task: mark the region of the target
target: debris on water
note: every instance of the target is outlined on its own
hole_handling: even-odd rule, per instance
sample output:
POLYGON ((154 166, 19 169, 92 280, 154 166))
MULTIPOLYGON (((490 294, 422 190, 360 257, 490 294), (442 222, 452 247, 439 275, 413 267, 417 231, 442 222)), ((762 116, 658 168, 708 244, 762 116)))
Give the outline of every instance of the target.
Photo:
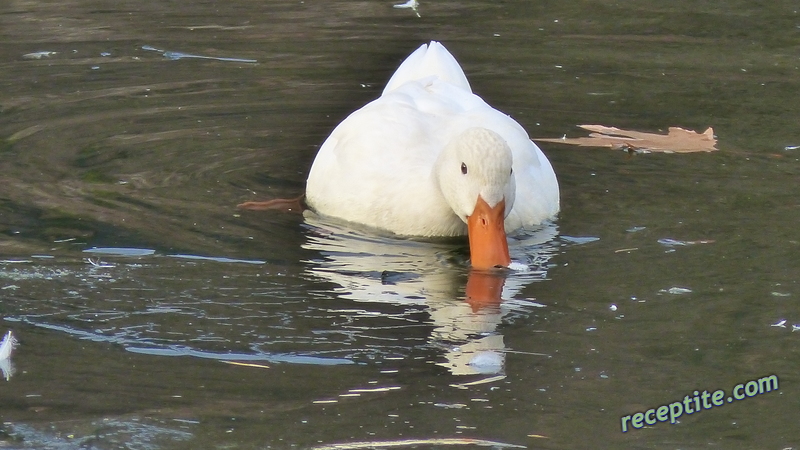
POLYGON ((782 292, 773 291, 772 293, 771 291, 771 295, 777 297, 787 297, 791 296, 791 294, 782 292))
POLYGON ((451 404, 447 403, 434 403, 433 407, 437 407, 447 409, 461 409, 467 407, 467 405, 462 403, 455 403, 451 404))
POLYGON ((364 388, 360 388, 348 389, 348 393, 352 394, 373 393, 379 393, 397 390, 403 389, 401 386, 386 386, 388 387, 364 388))
POLYGON ((667 238, 663 239, 659 239, 658 242, 659 244, 664 245, 670 247, 677 246, 681 246, 690 245, 685 241, 683 241, 667 238))
POLYGON ((86 261, 90 264, 95 268, 109 268, 114 267, 114 264, 111 264, 103 263, 99 257, 95 259, 91 258, 86 258, 86 261))
POLYGON ((14 375, 15 371, 13 364, 11 362, 10 357, 13 349, 17 347, 19 343, 13 335, 12 331, 8 331, 0 344, 0 371, 7 382, 14 375))
POLYGON ((703 244, 714 243, 714 240, 699 240, 689 241, 679 240, 668 238, 658 239, 659 244, 669 247, 682 246, 686 246, 699 244, 703 244))
POLYGON ((644 226, 634 226, 626 230, 626 232, 632 233, 644 230, 647 228, 644 226))
POLYGON ((223 360, 221 362, 232 365, 234 365, 246 367, 252 367, 257 368, 268 369, 271 367, 270 366, 263 364, 247 363, 235 361, 223 360))
POLYGON ((405 3, 393 5, 394 8, 399 9, 412 9, 417 16, 417 17, 421 17, 418 10, 419 2, 416 0, 409 0, 405 2, 405 3))
POLYGON ((668 289, 663 289, 658 292, 673 294, 674 295, 679 295, 691 293, 692 291, 691 289, 679 287, 672 287, 668 289))
POLYGON ((234 58, 224 57, 214 57, 201 55, 197 55, 173 51, 163 50, 147 45, 140 47, 144 50, 162 53, 164 57, 171 60, 188 59, 203 59, 221 61, 229 62, 252 63, 257 63, 257 60, 251 59, 234 58))
POLYGON ((57 54, 59 52, 51 51, 40 51, 36 52, 28 53, 21 56, 25 59, 37 59, 48 58, 53 55, 57 54))
POLYGON ((393 5, 394 8, 401 9, 414 9, 418 7, 418 1, 416 0, 408 0, 406 3, 393 5))
MULTIPOLYGON (((569 139, 561 138, 533 139, 539 141, 562 143, 587 147, 606 147, 625 150, 631 153, 648 153, 652 152, 675 153, 706 152, 716 151, 716 138, 711 127, 707 128, 702 134, 676 127, 669 127, 667 135, 656 133, 639 132, 600 125, 578 125, 579 127, 591 132, 589 136, 569 139)), ((562 65, 555 65, 560 69, 562 65)))
POLYGON ((786 151, 790 151, 800 149, 800 145, 791 145, 789 146, 785 146, 784 150, 786 151))
POLYGON ((6 381, 10 381, 11 377, 16 373, 16 370, 10 359, 0 360, 0 372, 2 376, 6 381))
POLYGON ((787 320, 785 319, 783 319, 778 322, 774 324, 770 325, 773 327, 781 327, 785 328, 787 320))
POLYGON ((0 344, 0 360, 7 360, 11 355, 12 350, 18 345, 18 341, 16 339, 13 335, 12 331, 8 331, 0 344))

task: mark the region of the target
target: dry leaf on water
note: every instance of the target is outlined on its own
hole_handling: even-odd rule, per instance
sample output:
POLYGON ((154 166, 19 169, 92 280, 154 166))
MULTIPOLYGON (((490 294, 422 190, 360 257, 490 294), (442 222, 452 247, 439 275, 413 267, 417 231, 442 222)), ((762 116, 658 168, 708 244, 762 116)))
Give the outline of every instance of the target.
POLYGON ((540 141, 569 144, 590 147, 607 147, 639 152, 687 153, 696 152, 707 152, 716 151, 716 140, 710 126, 703 134, 676 127, 670 127, 667 135, 633 131, 599 125, 580 125, 578 126, 591 132, 589 137, 552 139, 535 139, 540 141))

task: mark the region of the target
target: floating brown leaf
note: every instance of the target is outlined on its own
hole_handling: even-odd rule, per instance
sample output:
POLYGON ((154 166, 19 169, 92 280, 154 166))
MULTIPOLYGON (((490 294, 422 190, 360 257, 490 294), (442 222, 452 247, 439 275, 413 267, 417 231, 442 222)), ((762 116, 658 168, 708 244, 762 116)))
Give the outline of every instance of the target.
POLYGON ((716 151, 716 140, 710 127, 702 134, 676 127, 670 127, 667 135, 633 131, 599 125, 580 125, 578 126, 591 132, 589 137, 552 139, 536 139, 542 141, 590 147, 607 147, 639 152, 687 153, 696 152, 707 152, 716 151))

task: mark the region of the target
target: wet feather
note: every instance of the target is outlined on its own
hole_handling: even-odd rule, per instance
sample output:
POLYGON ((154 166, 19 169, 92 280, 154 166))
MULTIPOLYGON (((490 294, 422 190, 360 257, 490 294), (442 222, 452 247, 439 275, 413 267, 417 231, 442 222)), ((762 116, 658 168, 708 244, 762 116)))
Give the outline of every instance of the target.
POLYGON ((0 360, 4 360, 9 358, 13 349, 18 345, 18 341, 16 339, 13 335, 11 331, 8 331, 0 344, 0 360))

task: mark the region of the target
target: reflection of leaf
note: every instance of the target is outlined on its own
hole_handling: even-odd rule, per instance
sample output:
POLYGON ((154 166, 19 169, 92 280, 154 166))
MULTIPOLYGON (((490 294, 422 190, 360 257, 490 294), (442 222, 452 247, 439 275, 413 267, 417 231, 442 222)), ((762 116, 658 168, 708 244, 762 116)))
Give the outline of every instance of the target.
POLYGON ((686 153, 695 152, 708 152, 717 150, 715 146, 716 142, 712 128, 708 128, 703 134, 676 127, 670 127, 667 135, 624 130, 614 127, 608 127, 600 125, 578 125, 582 128, 592 132, 588 137, 552 139, 536 139, 542 141, 592 147, 608 147, 640 152, 686 153))

